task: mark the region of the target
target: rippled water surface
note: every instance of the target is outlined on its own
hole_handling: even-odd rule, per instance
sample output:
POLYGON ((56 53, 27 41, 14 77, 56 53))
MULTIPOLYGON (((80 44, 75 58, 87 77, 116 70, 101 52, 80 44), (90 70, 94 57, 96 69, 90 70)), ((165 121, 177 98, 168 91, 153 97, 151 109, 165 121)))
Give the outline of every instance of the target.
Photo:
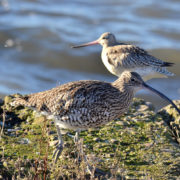
MULTIPOLYGON (((108 31, 113 32, 119 41, 131 43, 144 48, 157 57, 166 61, 172 62, 177 65, 169 69, 177 75, 167 79, 154 79, 149 82, 152 86, 166 94, 173 99, 180 99, 180 0, 158 0, 160 1, 150 0, 146 1, 142 0, 133 1, 131 0, 88 0, 18 0, 0 0, 0 92, 1 96, 8 94, 19 92, 25 94, 46 90, 63 83, 76 80, 87 79, 96 79, 108 81, 112 81, 117 79, 107 71, 103 65, 100 57, 101 47, 97 46, 78 49, 70 49, 71 45, 89 41, 97 39, 101 33, 108 31)), ((137 96, 143 97, 160 107, 166 104, 163 101, 146 91, 140 91, 137 96)))

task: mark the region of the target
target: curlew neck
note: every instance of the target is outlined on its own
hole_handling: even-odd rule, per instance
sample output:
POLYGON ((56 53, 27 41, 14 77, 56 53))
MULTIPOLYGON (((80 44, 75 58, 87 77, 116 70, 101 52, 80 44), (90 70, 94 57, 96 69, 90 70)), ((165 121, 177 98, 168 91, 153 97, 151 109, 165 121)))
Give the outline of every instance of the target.
POLYGON ((133 97, 136 92, 136 88, 132 86, 129 86, 126 81, 127 80, 121 77, 123 76, 120 77, 115 81, 111 84, 122 92, 126 92, 132 95, 133 97))

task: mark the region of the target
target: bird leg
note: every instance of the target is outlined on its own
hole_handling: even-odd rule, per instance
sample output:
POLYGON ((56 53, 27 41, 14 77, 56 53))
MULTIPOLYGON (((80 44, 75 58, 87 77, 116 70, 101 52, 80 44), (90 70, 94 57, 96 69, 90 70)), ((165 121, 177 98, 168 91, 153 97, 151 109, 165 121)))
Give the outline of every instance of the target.
POLYGON ((79 140, 79 131, 76 131, 74 138, 74 143, 77 144, 79 140))
POLYGON ((63 150, 63 144, 64 144, 60 130, 59 126, 57 125, 56 125, 58 137, 58 141, 59 141, 57 145, 56 144, 56 148, 53 154, 54 163, 56 163, 63 150))
POLYGON ((94 177, 93 167, 89 164, 86 156, 83 150, 83 139, 80 139, 77 144, 79 151, 79 156, 80 156, 84 159, 85 165, 86 163, 88 173, 90 173, 92 177, 93 175, 94 177))
MULTIPOLYGON (((80 150, 79 143, 80 145, 79 138, 79 131, 77 130, 74 136, 74 142, 78 149, 78 146, 80 150)), ((80 163, 81 159, 80 156, 78 156, 78 160, 80 163)))
POLYGON ((93 173, 93 169, 91 165, 89 165, 87 158, 83 150, 83 139, 80 139, 79 141, 79 133, 81 132, 77 131, 76 132, 76 133, 74 137, 74 142, 77 146, 77 147, 79 150, 79 159, 81 155, 82 159, 83 157, 85 164, 86 162, 87 167, 87 171, 92 175, 93 173))

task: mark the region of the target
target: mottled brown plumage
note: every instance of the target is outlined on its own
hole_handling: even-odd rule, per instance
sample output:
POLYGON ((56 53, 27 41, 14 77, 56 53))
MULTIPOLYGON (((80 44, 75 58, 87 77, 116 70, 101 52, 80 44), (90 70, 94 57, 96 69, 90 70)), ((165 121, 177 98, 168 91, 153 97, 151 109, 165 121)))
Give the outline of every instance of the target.
POLYGON ((115 36, 111 33, 106 32, 108 33, 103 33, 98 40, 88 43, 77 46, 72 46, 75 48, 82 47, 90 45, 99 44, 101 44, 103 48, 102 50, 101 57, 104 64, 109 71, 113 74, 119 77, 124 70, 133 71, 139 73, 143 78, 143 79, 147 80, 154 77, 169 76, 173 76, 174 74, 170 72, 165 68, 169 66, 170 66, 174 63, 165 62, 161 60, 154 57, 144 50, 136 46, 128 44, 122 43, 118 43, 116 40, 115 36))
POLYGON ((78 132, 86 129, 100 126, 105 124, 121 116, 128 109, 136 91, 144 87, 149 89, 153 91, 173 104, 173 105, 180 114, 180 112, 173 102, 159 92, 150 87, 146 84, 144 82, 138 74, 134 72, 130 72, 126 71, 128 72, 123 72, 121 76, 117 80, 112 83, 110 83, 99 81, 85 81, 71 82, 57 87, 50 90, 33 94, 28 95, 21 98, 15 98, 12 104, 13 106, 17 106, 21 105, 30 107, 35 109, 41 112, 45 112, 47 116, 54 118, 57 129, 59 140, 59 144, 55 153, 57 156, 55 162, 60 154, 63 148, 63 143, 60 131, 60 128, 74 129, 78 132))
POLYGON ((62 125, 63 127, 73 129, 87 129, 92 127, 96 127, 106 123, 119 116, 127 110, 134 95, 133 87, 129 85, 125 76, 112 83, 103 82, 99 81, 85 81, 71 82, 57 87, 50 90, 29 95, 28 95, 23 98, 18 98, 12 103, 15 105, 22 105, 34 108, 40 112, 45 112, 49 115, 53 115, 57 122, 60 121, 63 123, 67 123, 67 125, 62 125))

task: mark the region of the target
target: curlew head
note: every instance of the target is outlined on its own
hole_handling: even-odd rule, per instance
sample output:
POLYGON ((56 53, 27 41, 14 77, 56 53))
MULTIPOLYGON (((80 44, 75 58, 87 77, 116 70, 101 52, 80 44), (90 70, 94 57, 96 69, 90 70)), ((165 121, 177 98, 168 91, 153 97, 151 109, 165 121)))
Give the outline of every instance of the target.
POLYGON ((130 87, 135 90, 136 89, 141 89, 142 87, 142 85, 144 82, 140 75, 138 73, 134 72, 124 71, 121 75, 119 79, 120 79, 120 81, 125 85, 123 86, 130 87))
POLYGON ((105 32, 107 33, 103 33, 97 40, 83 44, 79 45, 72 46, 72 48, 78 48, 92 45, 99 44, 103 46, 110 46, 116 44, 116 40, 115 36, 111 33, 109 32, 105 32))
POLYGON ((147 89, 152 92, 156 94, 167 101, 167 102, 171 103, 174 108, 176 109, 179 114, 180 114, 180 109, 173 103, 174 102, 162 93, 157 90, 146 84, 138 73, 134 72, 133 72, 126 71, 122 73, 118 80, 113 83, 117 84, 119 83, 122 87, 121 83, 122 84, 127 87, 129 87, 135 91, 143 88, 147 89))

